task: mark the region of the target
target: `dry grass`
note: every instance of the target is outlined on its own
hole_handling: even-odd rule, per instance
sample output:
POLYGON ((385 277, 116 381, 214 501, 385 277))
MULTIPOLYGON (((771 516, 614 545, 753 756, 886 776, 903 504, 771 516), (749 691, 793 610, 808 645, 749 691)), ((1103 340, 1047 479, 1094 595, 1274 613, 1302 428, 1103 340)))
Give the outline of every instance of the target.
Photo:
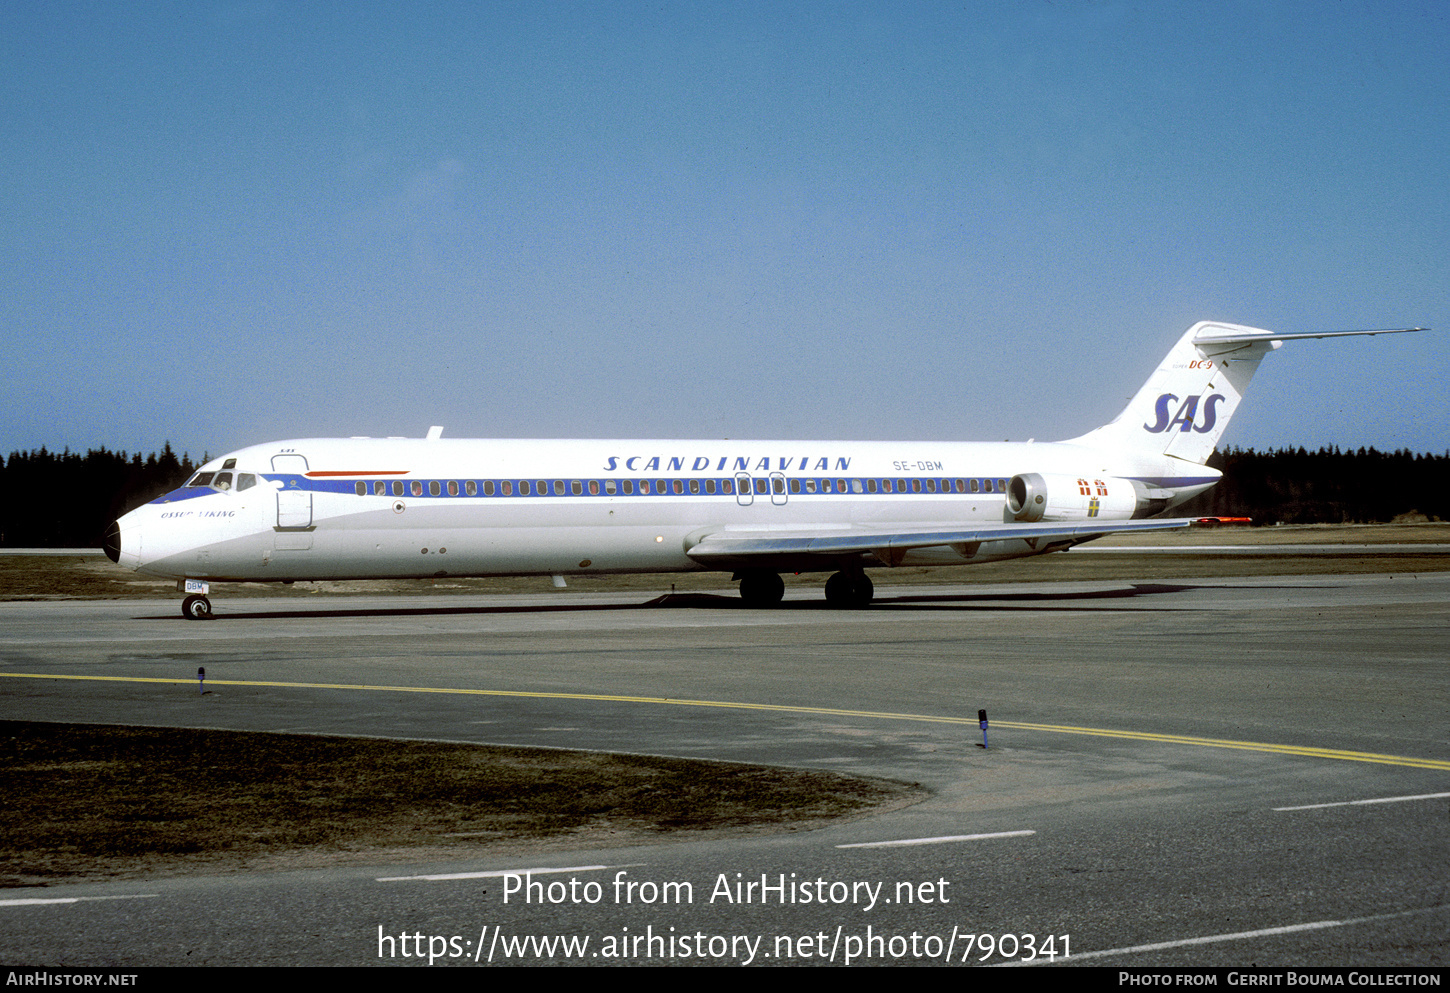
POLYGON ((203 730, 0 722, 0 795, 8 798, 0 812, 0 886, 32 885, 55 881, 324 863, 474 856, 503 849, 593 842, 636 843, 683 831, 795 829, 914 801, 926 795, 919 787, 821 772, 672 759, 436 743, 203 730))

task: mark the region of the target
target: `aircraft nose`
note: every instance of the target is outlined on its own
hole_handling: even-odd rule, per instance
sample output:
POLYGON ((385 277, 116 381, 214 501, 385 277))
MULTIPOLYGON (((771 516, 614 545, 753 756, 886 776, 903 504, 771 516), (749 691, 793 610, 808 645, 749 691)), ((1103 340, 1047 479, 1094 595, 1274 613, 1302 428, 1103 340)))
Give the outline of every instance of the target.
POLYGON ((103 540, 103 548, 106 555, 113 563, 119 564, 121 549, 121 530, 118 521, 113 521, 107 530, 103 540))
POLYGON ((141 565, 141 555, 143 540, 143 520, 136 510, 111 523, 106 531, 103 540, 103 551, 111 561, 129 569, 138 569, 141 565))

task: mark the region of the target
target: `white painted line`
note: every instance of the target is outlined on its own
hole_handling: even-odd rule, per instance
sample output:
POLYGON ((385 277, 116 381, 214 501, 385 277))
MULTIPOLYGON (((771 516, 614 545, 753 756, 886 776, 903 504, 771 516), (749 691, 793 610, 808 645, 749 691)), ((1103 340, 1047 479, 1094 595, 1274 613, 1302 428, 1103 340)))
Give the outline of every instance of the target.
POLYGON ((837 849, 860 848, 876 848, 926 845, 1001 838, 1029 836, 1035 834, 1035 830, 1019 830, 1014 831, 966 835, 944 836, 863 843, 836 845, 837 849))
POLYGON ((563 867, 547 867, 493 870, 480 872, 406 876, 376 878, 377 882, 425 881, 445 881, 502 877, 509 875, 542 875, 554 873, 596 871, 614 868, 635 867, 643 863, 616 866, 606 865, 594 865, 563 867))
MULTIPOLYGON (((1058 957, 1057 962, 1076 962, 1082 960, 1249 939, 1345 926, 1447 910, 1446 905, 1339 920, 1329 920, 1242 932, 1185 939, 1074 954, 1069 957, 1058 957)), ((1044 964, 1045 960, 1035 960, 992 963, 997 967, 1012 967, 1044 964)))
POLYGON ((1430 794, 1370 799, 1308 805, 1271 808, 1275 811, 1292 811, 1356 805, 1363 805, 1402 802, 1450 797, 1450 791, 1430 794))
POLYGON ((158 898, 160 894, 133 894, 134 895, 99 896, 60 898, 27 898, 0 900, 0 907, 7 906, 25 906, 67 904, 101 901, 136 899, 158 898))

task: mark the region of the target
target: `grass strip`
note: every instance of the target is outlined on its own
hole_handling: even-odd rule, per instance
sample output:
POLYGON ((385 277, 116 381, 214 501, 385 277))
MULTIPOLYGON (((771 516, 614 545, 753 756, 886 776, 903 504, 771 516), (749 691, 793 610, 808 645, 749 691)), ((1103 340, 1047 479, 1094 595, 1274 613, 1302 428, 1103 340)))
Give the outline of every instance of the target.
POLYGON ((54 881, 299 865, 464 856, 514 848, 560 847, 597 842, 636 843, 678 832, 724 829, 763 830, 810 827, 884 806, 899 806, 925 795, 919 787, 823 772, 663 758, 442 743, 208 730, 3 721, 0 729, 0 886, 20 886, 54 881))

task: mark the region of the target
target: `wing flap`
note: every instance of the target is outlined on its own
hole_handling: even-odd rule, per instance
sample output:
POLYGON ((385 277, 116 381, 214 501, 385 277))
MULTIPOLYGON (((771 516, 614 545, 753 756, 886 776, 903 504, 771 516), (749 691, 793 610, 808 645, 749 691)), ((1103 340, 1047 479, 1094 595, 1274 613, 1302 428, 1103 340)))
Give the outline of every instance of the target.
POLYGON ((1179 530, 1189 527, 1192 519, 1171 519, 1078 523, 1003 524, 966 528, 950 525, 890 529, 865 527, 776 530, 723 530, 705 535, 685 552, 690 558, 705 565, 756 559, 764 563, 774 559, 825 558, 1017 539, 1054 543, 1069 542, 1074 544, 1112 533, 1179 530))

